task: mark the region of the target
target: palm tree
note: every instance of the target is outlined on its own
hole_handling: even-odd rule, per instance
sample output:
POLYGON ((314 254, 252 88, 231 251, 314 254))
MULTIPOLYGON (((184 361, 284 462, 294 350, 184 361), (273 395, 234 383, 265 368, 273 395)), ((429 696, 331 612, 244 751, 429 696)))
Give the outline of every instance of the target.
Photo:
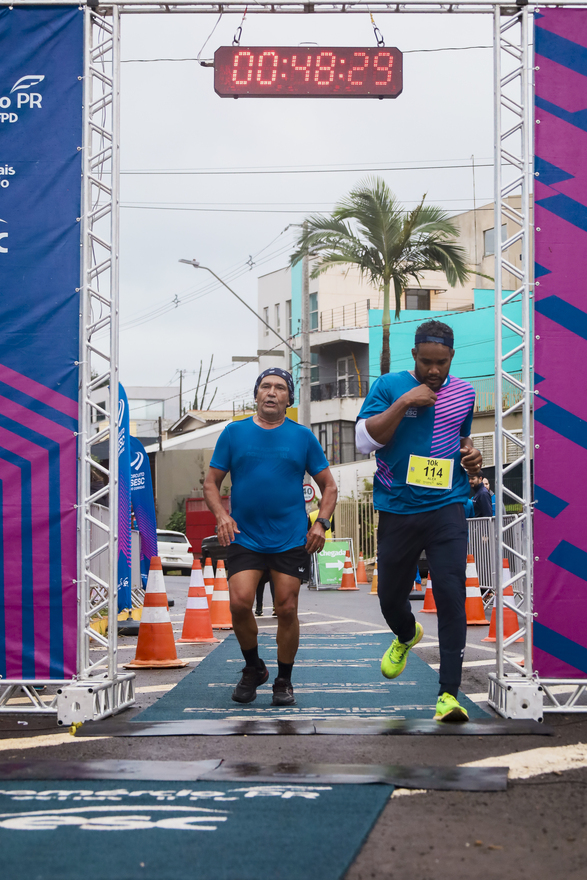
POLYGON ((470 273, 465 260, 465 250, 455 243, 459 231, 441 208, 424 205, 425 196, 414 210, 406 212, 382 178, 366 178, 336 205, 330 216, 312 215, 305 221, 290 262, 292 267, 306 255, 318 255, 310 276, 314 278, 336 265, 358 266, 361 274, 369 279, 374 286, 383 290, 383 341, 381 357, 381 374, 389 372, 390 366, 390 287, 393 282, 395 297, 395 317, 399 319, 402 293, 410 280, 419 281, 426 270, 442 270, 451 286, 465 282, 470 273))

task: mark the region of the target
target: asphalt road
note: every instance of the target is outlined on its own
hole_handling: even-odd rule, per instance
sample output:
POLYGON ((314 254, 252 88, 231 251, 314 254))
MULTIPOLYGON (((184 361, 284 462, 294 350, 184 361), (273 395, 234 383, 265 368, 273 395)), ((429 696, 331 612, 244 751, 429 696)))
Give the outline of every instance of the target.
MULTIPOLYGON (((587 745, 587 713, 579 715, 546 715, 546 722, 555 729, 555 736, 426 737, 362 736, 173 737, 76 739, 61 731, 25 735, 3 734, 0 738, 1 761, 40 760, 68 761, 93 759, 190 760, 221 758, 231 761, 357 763, 453 766, 486 760, 489 765, 511 767, 508 791, 492 793, 395 791, 344 880, 374 880, 394 878, 470 880, 472 876, 487 880, 516 878, 582 880, 587 876, 587 745)), ((364 586, 359 592, 301 591, 300 616, 303 633, 361 633, 386 631, 377 600, 364 586)), ((161 697, 213 648, 206 645, 178 645, 178 656, 190 659, 185 670, 146 670, 137 672, 137 707, 125 713, 128 719, 161 697)), ((487 675, 494 667, 494 647, 481 643, 487 628, 469 627, 462 691, 486 709, 487 675)), ((439 663, 435 615, 418 615, 426 634, 415 650, 430 665, 439 663)), ((168 576, 168 595, 176 601, 171 613, 176 635, 180 636, 189 578, 168 576)), ((265 616, 259 619, 260 629, 274 634, 277 622, 271 617, 270 596, 267 588, 265 616)), ((120 664, 134 657, 135 638, 120 638, 120 664)))

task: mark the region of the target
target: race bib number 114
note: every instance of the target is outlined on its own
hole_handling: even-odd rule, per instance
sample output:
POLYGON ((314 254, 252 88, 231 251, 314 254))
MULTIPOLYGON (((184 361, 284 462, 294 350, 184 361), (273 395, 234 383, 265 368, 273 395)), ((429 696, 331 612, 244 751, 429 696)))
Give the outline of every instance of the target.
POLYGON ((448 491, 452 488, 454 459, 442 459, 430 458, 414 455, 410 455, 406 480, 407 484, 448 491))

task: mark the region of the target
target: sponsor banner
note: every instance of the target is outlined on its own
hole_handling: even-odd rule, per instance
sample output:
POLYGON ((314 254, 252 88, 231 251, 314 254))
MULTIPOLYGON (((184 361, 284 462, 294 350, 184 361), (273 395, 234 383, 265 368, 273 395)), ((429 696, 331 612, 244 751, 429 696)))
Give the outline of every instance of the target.
POLYGON ((0 8, 0 676, 19 678, 65 678, 76 674, 77 612, 77 558, 76 539, 80 246, 83 56, 83 9, 47 7, 0 8))
POLYGON ((131 460, 130 445, 129 412, 127 396, 123 386, 119 382, 118 429, 118 500, 119 504, 118 515, 118 611, 132 608, 131 591, 132 587, 131 566, 131 460))
POLYGON ((318 565, 319 581, 319 585, 327 586, 341 585, 342 579, 342 575, 347 551, 351 550, 350 539, 337 541, 327 541, 322 551, 316 555, 318 565))
POLYGON ((534 667, 541 677, 586 678, 587 670, 587 534, 585 527, 584 492, 576 465, 585 459, 587 447, 587 399, 580 386, 587 354, 587 308, 582 281, 587 243, 587 127, 585 119, 587 104, 587 9, 549 8, 535 14, 535 174, 535 399, 534 474, 535 483, 534 552, 534 667))
POLYGON ((142 586, 146 589, 151 557, 157 556, 157 548, 156 517, 150 463, 142 443, 136 437, 130 436, 131 472, 130 482, 131 490, 131 501, 141 540, 140 563, 142 586))

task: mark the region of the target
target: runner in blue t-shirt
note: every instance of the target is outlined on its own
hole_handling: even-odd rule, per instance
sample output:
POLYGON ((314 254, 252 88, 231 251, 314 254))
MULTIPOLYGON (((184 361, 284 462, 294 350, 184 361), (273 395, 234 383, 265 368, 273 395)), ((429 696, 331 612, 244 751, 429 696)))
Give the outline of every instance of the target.
POLYGON ((267 681, 269 673, 258 653, 258 628, 252 610, 258 584, 264 572, 269 571, 275 588, 275 610, 277 617, 278 674, 273 687, 273 706, 295 704, 291 676, 299 641, 298 597, 302 579, 309 574, 310 554, 321 550, 336 502, 337 489, 322 448, 311 430, 285 418, 286 408, 293 403, 294 389, 292 377, 287 371, 272 367, 259 375, 254 390, 258 410, 254 417, 228 425, 218 439, 204 484, 204 497, 209 508, 216 517, 220 544, 227 547, 227 569, 233 626, 245 660, 243 674, 232 695, 236 702, 247 703, 255 700, 257 687, 267 681), (322 496, 318 517, 308 531, 303 489, 305 471, 315 479, 322 496), (219 489, 228 471, 232 479, 231 516, 223 509, 219 489))
POLYGON ((479 473, 482 456, 469 439, 476 393, 470 384, 448 374, 454 354, 453 329, 440 321, 428 321, 416 329, 413 372, 383 374, 374 384, 357 418, 356 445, 363 454, 376 450, 377 468, 374 479, 374 504, 379 513, 378 540, 378 592, 383 616, 397 637, 383 657, 381 667, 384 677, 395 678, 405 669, 408 651, 422 639, 423 627, 414 618, 409 599, 420 554, 425 548, 433 579, 433 590, 438 612, 438 630, 440 654, 440 687, 435 719, 442 721, 468 721, 468 716, 457 700, 466 637, 465 588, 467 529, 464 508, 470 490, 467 475, 479 473))

